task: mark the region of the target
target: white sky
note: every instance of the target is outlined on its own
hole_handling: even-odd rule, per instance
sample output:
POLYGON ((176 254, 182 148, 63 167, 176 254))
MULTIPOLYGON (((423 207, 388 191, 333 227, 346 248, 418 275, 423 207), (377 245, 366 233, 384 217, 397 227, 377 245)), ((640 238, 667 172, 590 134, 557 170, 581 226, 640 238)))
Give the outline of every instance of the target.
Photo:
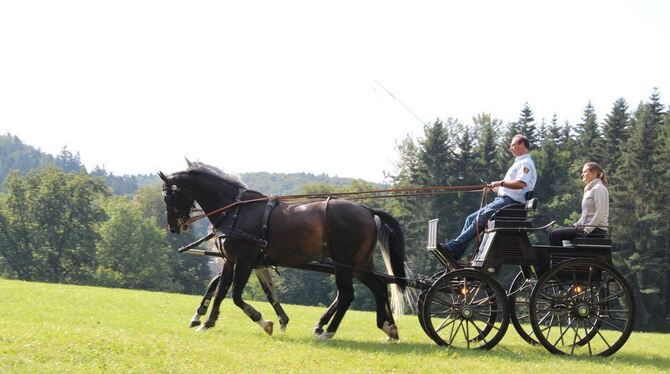
POLYGON ((525 101, 529 102, 538 120, 557 113, 559 120, 577 123, 587 102, 591 100, 602 120, 616 98, 625 97, 632 109, 658 86, 665 104, 670 96, 670 1, 328 1, 124 1, 64 0, 58 1, 0 0, 0 133, 13 133, 26 143, 56 155, 63 146, 79 154, 89 170, 98 164, 117 175, 184 170, 183 156, 213 164, 232 172, 310 172, 383 181, 383 171, 391 171, 397 155, 394 145, 408 134, 422 135, 422 125, 372 81, 379 81, 425 121, 454 117, 468 123, 475 114, 485 111, 506 122, 516 120, 525 101))

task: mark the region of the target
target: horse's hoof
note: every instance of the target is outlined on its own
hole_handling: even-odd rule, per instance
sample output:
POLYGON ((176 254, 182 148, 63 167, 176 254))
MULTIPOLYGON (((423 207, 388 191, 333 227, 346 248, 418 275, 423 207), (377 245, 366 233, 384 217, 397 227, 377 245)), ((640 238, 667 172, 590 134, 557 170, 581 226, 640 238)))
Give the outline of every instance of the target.
POLYGON ((204 325, 200 326, 200 327, 196 329, 196 331, 202 333, 207 332, 210 328, 204 325))
POLYGON ((323 334, 324 331, 322 327, 323 326, 315 326, 313 330, 314 335, 318 336, 322 334, 323 334))
POLYGON ((201 325, 201 321, 197 320, 191 320, 189 326, 189 328, 191 328, 201 325))
POLYGON ((263 320, 261 319, 255 322, 260 325, 264 332, 271 336, 273 333, 273 327, 274 323, 272 321, 268 320, 263 320))
POLYGON ((273 333, 273 322, 268 320, 269 321, 264 321, 262 326, 264 331, 269 335, 271 336, 273 333))
POLYGON ((388 337, 388 341, 395 341, 399 340, 399 335, 397 327, 395 324, 390 324, 389 322, 385 321, 382 326, 381 329, 386 333, 388 337))
POLYGON ((332 339, 335 334, 334 332, 324 332, 317 336, 316 337, 316 341, 327 341, 331 339, 332 339))
POLYGON ((285 332, 287 328, 287 324, 280 324, 280 330, 283 334, 285 332))

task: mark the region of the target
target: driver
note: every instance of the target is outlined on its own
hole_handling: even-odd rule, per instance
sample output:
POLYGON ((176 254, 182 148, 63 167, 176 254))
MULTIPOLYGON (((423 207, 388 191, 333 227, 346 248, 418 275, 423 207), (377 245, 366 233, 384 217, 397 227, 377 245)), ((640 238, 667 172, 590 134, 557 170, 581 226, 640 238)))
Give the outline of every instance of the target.
POLYGON ((457 238, 445 243, 439 243, 438 247, 457 261, 465 252, 468 244, 477 235, 477 221, 481 232, 485 227, 486 223, 497 209, 515 203, 525 204, 527 192, 533 191, 537 178, 536 168, 529 152, 530 145, 527 137, 521 134, 517 134, 513 137, 509 147, 510 151, 515 158, 514 164, 508 170, 503 180, 491 182, 486 186, 498 194, 492 202, 468 216, 461 232, 457 238))

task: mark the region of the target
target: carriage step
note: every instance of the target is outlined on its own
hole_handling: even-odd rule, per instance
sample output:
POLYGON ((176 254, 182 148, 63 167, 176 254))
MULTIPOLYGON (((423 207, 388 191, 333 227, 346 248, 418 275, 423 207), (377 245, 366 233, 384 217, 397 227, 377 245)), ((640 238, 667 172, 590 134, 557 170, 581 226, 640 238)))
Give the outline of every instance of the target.
POLYGON ((444 267, 452 268, 457 268, 459 267, 456 261, 450 253, 446 250, 440 247, 438 241, 438 225, 439 219, 436 218, 428 221, 427 250, 433 254, 436 258, 444 267))

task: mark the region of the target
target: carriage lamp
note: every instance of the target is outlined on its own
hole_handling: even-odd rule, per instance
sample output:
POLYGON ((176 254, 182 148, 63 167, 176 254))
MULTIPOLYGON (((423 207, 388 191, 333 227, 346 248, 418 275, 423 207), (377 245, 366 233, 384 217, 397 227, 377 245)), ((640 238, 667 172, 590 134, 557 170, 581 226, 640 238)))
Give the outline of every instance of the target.
POLYGON ((582 287, 580 285, 576 285, 574 288, 574 290, 576 294, 580 294, 582 291, 582 287))

